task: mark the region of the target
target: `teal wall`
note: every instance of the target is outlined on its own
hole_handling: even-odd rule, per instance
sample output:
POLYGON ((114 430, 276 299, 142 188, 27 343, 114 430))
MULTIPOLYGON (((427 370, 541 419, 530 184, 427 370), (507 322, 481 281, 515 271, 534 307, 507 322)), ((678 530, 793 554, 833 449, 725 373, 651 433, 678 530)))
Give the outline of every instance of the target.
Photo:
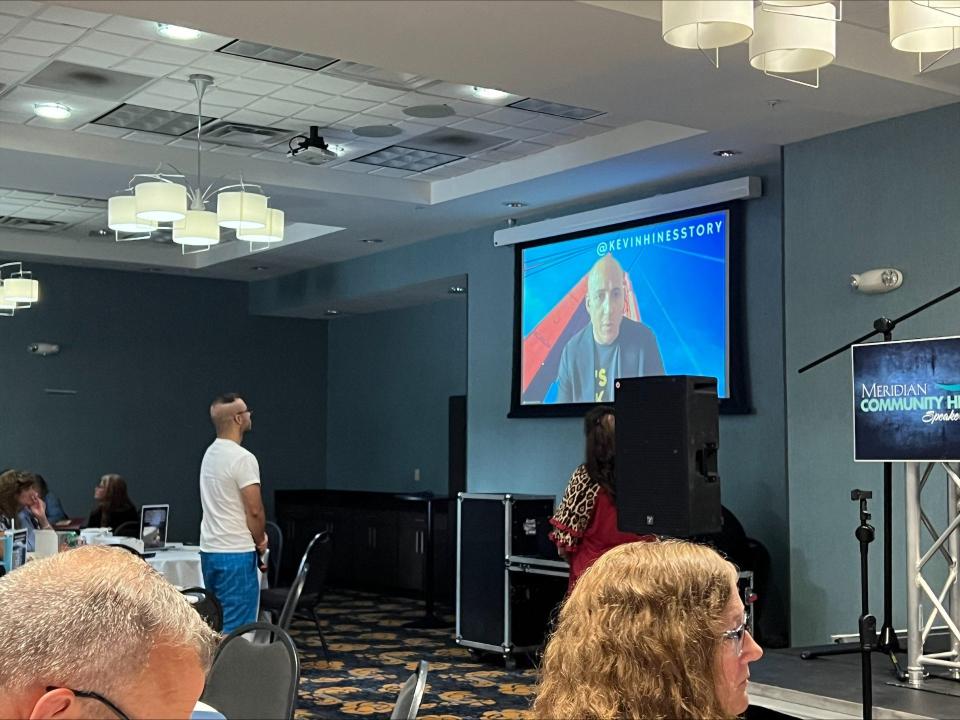
MULTIPOLYGON (((786 368, 792 597, 792 637, 795 644, 825 642, 830 633, 856 633, 859 604, 858 545, 852 534, 858 523, 857 508, 848 497, 853 487, 874 490, 873 511, 878 536, 871 548, 871 601, 873 613, 882 621, 881 567, 882 527, 882 466, 853 463, 850 354, 844 354, 800 376, 796 369, 846 342, 871 331, 874 319, 883 316, 895 318, 958 284, 956 228, 960 226, 960 201, 956 195, 960 172, 960 145, 955 138, 960 122, 960 105, 953 105, 811 140, 784 148, 786 368), (894 293, 870 296, 856 293, 847 286, 849 273, 889 266, 904 271, 904 285, 894 293)), ((903 468, 894 466, 893 560, 894 625, 906 627, 903 468)), ((960 298, 954 297, 900 325, 893 338, 902 339, 956 334, 960 298)), ((945 504, 942 481, 926 490, 933 503, 945 504)))
MULTIPOLYGON (((251 313, 283 316, 302 308, 386 293, 444 277, 468 275, 467 322, 468 490, 475 492, 518 492, 560 495, 574 467, 582 460, 581 424, 578 419, 509 419, 514 307, 514 249, 492 247, 493 227, 485 227, 337 264, 299 272, 276 280, 257 283, 251 288, 251 313)), ((788 555, 783 371, 781 207, 780 166, 776 164, 749 169, 736 175, 758 175, 763 179, 764 196, 745 203, 745 298, 748 358, 755 414, 722 417, 720 463, 724 502, 739 517, 749 534, 767 545, 773 559, 777 600, 782 606, 787 597, 788 555)), ((633 193, 604 198, 604 202, 549 210, 552 217, 688 187, 690 183, 652 187, 640 195, 633 193)), ((367 461, 387 466, 393 447, 373 439, 364 451, 384 457, 367 461)), ((384 407, 380 409, 397 425, 408 421, 403 406, 384 407)), ((331 354, 330 386, 331 399, 340 380, 331 354)), ((722 176, 702 180, 700 185, 729 178, 722 176)))
POLYGON ((273 489, 310 486, 323 482, 325 466, 326 384, 326 322, 257 317, 247 313, 247 285, 243 283, 29 264, 41 284, 42 302, 12 318, 0 318, 0 377, 4 378, 0 404, 0 468, 15 467, 41 472, 72 515, 86 515, 91 508, 94 484, 102 473, 119 472, 128 479, 135 503, 171 503, 171 539, 198 539, 200 512, 197 484, 200 458, 214 435, 207 415, 210 401, 218 392, 240 391, 253 409, 254 428, 246 444, 259 458, 267 503, 271 503, 273 489), (25 352, 28 344, 38 341, 56 342, 63 348, 57 356, 42 357, 25 352), (49 395, 45 388, 77 390, 77 395, 49 395))
POLYGON ((327 487, 337 489, 400 492, 430 491, 438 495, 447 495, 448 463, 448 397, 466 393, 466 300, 462 295, 443 301, 407 308, 342 318, 329 322, 328 345, 328 378, 327 487), (414 482, 414 468, 420 469, 420 482, 414 482))

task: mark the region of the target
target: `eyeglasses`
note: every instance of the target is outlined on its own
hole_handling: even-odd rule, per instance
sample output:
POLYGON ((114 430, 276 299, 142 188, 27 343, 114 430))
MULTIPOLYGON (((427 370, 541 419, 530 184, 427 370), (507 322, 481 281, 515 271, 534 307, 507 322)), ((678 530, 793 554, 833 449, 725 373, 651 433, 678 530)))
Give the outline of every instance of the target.
POLYGON ((735 644, 735 649, 737 657, 742 656, 744 635, 748 632, 748 626, 750 618, 749 612, 745 610, 743 618, 743 623, 734 629, 723 632, 721 637, 725 640, 732 640, 735 644))
MULTIPOLYGON (((121 720, 132 720, 111 701, 99 694, 91 691, 82 691, 69 688, 61 688, 68 690, 78 697, 88 699, 93 699, 98 701, 110 709, 121 720)), ((62 689, 55 686, 48 686, 45 691, 50 692, 57 689, 62 689)))

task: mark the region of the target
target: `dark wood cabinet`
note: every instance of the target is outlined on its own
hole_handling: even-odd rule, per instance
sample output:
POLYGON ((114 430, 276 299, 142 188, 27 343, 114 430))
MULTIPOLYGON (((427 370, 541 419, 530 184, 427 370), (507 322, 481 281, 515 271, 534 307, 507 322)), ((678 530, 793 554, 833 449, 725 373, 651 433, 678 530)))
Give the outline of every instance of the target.
MULTIPOLYGON (((427 502, 420 498, 379 493, 326 490, 276 491, 275 502, 277 521, 284 533, 284 548, 281 566, 281 580, 288 584, 294 576, 304 549, 312 536, 323 529, 333 533, 333 554, 328 579, 329 585, 369 590, 398 591, 408 595, 424 593, 428 549, 427 502)), ((432 501, 434 524, 434 592, 437 599, 452 602, 454 591, 455 517, 450 515, 451 501, 436 498, 432 501)))

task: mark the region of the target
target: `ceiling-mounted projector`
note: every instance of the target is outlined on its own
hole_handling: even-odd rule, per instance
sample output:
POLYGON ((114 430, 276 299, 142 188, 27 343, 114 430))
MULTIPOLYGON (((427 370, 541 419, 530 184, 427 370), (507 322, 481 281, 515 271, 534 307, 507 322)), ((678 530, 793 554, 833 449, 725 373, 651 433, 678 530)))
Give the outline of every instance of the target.
POLYGON ((319 133, 319 126, 310 126, 308 135, 296 136, 289 141, 289 150, 287 156, 296 160, 313 164, 321 164, 337 158, 337 153, 330 148, 319 133))

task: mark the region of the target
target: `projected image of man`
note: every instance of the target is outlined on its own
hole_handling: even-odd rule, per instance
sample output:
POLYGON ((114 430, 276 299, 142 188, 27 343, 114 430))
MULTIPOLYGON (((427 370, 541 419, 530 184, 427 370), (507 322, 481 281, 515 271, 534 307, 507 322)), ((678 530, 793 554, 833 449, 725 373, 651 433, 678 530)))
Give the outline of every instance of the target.
POLYGON ((596 262, 589 272, 585 304, 591 323, 573 336, 562 351, 558 374, 557 403, 590 402, 612 402, 614 398, 613 380, 618 377, 633 377, 664 374, 663 362, 655 334, 647 325, 624 317, 625 279, 623 268, 613 256, 608 254, 596 262))

